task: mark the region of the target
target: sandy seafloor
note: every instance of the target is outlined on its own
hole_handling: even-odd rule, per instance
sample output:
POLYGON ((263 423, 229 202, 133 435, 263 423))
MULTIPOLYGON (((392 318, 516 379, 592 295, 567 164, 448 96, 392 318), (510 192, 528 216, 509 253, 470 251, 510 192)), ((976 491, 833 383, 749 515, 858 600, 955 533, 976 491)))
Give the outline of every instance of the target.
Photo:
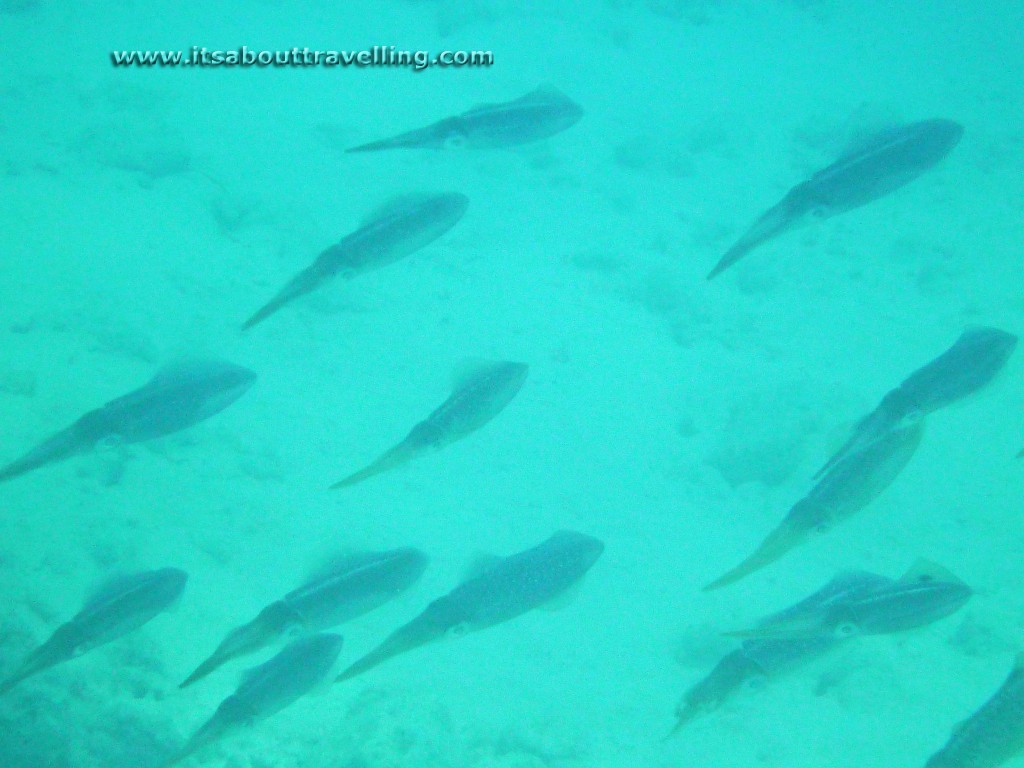
POLYGON ((943 351, 971 323, 1024 331, 1022 272, 1024 8, 1015 3, 669 0, 576 4, 519 0, 311 3, 89 3, 0 0, 0 421, 0 459, 9 460, 88 410, 143 383, 164 360, 215 354, 259 371, 257 387, 219 417, 162 442, 72 460, 0 486, 0 670, 5 674, 77 609, 95 584, 114 571, 178 565, 191 575, 182 604, 134 634, 27 682, 0 701, 0 763, 6 768, 145 768, 169 753, 234 689, 239 662, 181 693, 176 685, 229 630, 293 587, 331 551, 418 545, 434 559, 418 587, 385 608, 343 628, 347 664, 452 586, 479 552, 514 553, 567 526, 601 537, 608 547, 571 605, 409 654, 349 683, 309 697, 192 764, 255 768, 730 766, 918 766, 1005 677, 1024 631, 1024 464, 1012 457, 1024 444, 1020 351, 998 382, 965 404, 932 415, 922 448, 889 492, 848 524, 734 587, 704 596, 698 588, 746 554, 809 487, 809 478, 853 421, 910 372, 943 351), (844 568, 898 575, 918 556, 942 562, 979 591, 962 612, 921 632, 858 641, 763 690, 748 692, 665 743, 677 698, 733 646, 719 635, 808 594, 844 568), (703 276, 758 213, 860 135, 889 122, 948 116, 966 125, 965 139, 942 166, 887 199, 765 246, 711 284, 703 276), (391 193, 460 190, 472 200, 466 218, 448 235, 404 262, 300 301, 245 336, 237 326, 289 277, 391 193), (342 148, 410 129, 482 102, 512 99, 546 81, 569 93, 588 113, 571 131, 516 151, 343 155, 342 148), (191 46, 490 48, 496 66, 472 70, 113 70, 108 51, 191 46), (487 428, 441 453, 342 493, 324 488, 391 445, 447 395, 451 374, 467 357, 526 360, 532 372, 519 398, 487 428))

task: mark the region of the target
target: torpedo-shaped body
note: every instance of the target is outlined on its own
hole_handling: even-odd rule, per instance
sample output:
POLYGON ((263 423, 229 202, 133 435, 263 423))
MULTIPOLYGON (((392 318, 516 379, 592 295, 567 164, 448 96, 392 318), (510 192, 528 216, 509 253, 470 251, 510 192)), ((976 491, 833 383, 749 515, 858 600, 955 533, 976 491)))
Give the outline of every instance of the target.
POLYGON ((838 575, 822 590, 827 595, 795 616, 788 612, 772 615, 762 620, 752 629, 728 634, 739 637, 763 639, 811 640, 823 637, 845 638, 862 635, 876 635, 900 632, 931 624, 958 611, 971 598, 972 590, 964 582, 940 566, 923 560, 916 563, 898 579, 857 571, 838 575))
POLYGON ((981 707, 955 727, 946 744, 926 762, 925 768, 997 768, 1024 752, 1024 653, 1017 657, 1011 672, 1000 687, 981 707))
POLYGON ((731 633, 745 638, 740 647, 723 657, 707 677, 695 684, 681 699, 676 710, 676 722, 669 736, 678 733, 687 723, 716 709, 736 694, 762 680, 771 680, 798 668, 858 635, 894 633, 927 626, 951 614, 964 605, 972 591, 956 577, 934 564, 918 561, 898 580, 863 571, 848 572, 836 576, 820 589, 791 606, 765 618, 750 632, 731 633))
POLYGON ((703 589, 708 591, 731 584, 771 564, 815 534, 824 534, 869 504, 891 484, 907 464, 919 446, 924 426, 924 417, 915 411, 879 439, 835 464, 818 482, 807 495, 793 506, 782 522, 747 559, 703 589))
POLYGON ((936 358, 914 372, 896 388, 888 392, 876 408, 858 422, 848 440, 814 476, 819 477, 839 460, 878 439, 913 411, 929 414, 967 397, 987 386, 1005 366, 1017 346, 1018 336, 993 327, 973 327, 964 331, 951 347, 936 358))
POLYGON ((256 652, 295 632, 313 633, 332 628, 371 611, 407 590, 420 578, 428 564, 427 556, 415 548, 403 548, 388 551, 364 553, 336 559, 300 587, 264 608, 253 620, 231 631, 213 652, 179 687, 184 688, 203 678, 228 661, 256 652))
POLYGON ((401 442, 380 456, 368 466, 330 486, 335 489, 354 485, 368 478, 399 466, 418 457, 438 450, 465 437, 479 429, 500 413, 518 393, 526 379, 529 367, 523 363, 503 361, 480 365, 458 381, 451 395, 424 420, 417 424, 401 442))
POLYGON ((342 639, 341 635, 324 633, 299 638, 288 645, 267 662, 247 672, 235 692, 221 703, 212 717, 196 731, 180 751, 164 764, 164 768, 175 765, 194 753, 207 747, 230 735, 278 712, 308 693, 328 676, 341 650, 342 639))
POLYGON ((468 197, 459 193, 406 194, 392 199, 366 217, 358 229, 324 251, 307 267, 293 276, 285 286, 243 324, 242 329, 246 330, 260 323, 294 300, 312 292, 337 277, 351 278, 396 262, 432 243, 456 225, 468 208, 468 197))
POLYGON ((480 104, 459 115, 449 117, 424 127, 386 139, 372 142, 348 149, 349 153, 396 149, 498 149, 521 145, 548 138, 569 128, 579 121, 584 114, 582 108, 559 90, 550 86, 542 86, 527 94, 508 102, 480 104))
POLYGON ((183 592, 188 574, 174 567, 115 577, 102 586, 70 621, 58 627, 51 637, 29 655, 15 672, 0 684, 0 694, 5 693, 24 680, 32 676, 126 635, 142 626, 177 602, 183 592))
POLYGON ((516 554, 495 560, 449 593, 435 600, 418 616, 394 632, 374 650, 351 665, 338 677, 338 681, 350 679, 394 657, 448 636, 458 636, 504 623, 534 609, 551 603, 581 580, 604 551, 603 542, 591 536, 573 531, 559 531, 537 546, 516 554))
POLYGON ((858 208, 889 194, 912 181, 939 163, 960 142, 964 128, 953 120, 931 119, 890 128, 874 135, 850 150, 833 163, 790 190, 780 202, 765 212, 724 255, 708 275, 708 279, 712 279, 758 247, 781 234, 813 221, 826 219, 858 208))
POLYGON ((85 414, 69 427, 46 440, 21 458, 0 469, 0 481, 12 479, 33 470, 90 451, 104 441, 136 443, 159 438, 190 427, 216 414, 234 402, 252 386, 256 377, 252 371, 237 365, 217 360, 192 360, 163 367, 146 385, 85 414))

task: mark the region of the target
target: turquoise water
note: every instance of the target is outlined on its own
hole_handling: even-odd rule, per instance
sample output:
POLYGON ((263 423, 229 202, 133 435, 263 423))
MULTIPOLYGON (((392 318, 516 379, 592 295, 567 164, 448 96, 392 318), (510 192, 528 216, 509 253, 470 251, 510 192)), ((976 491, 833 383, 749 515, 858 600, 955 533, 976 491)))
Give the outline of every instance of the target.
POLYGON ((0 0, 0 218, 4 229, 0 294, 0 461, 11 461, 93 408, 140 386, 167 362, 184 357, 220 357, 256 371, 256 386, 212 419, 154 442, 107 446, 0 485, 0 672, 7 676, 112 574, 173 566, 190 574, 180 605, 138 630, 23 683, 0 700, 0 763, 10 768, 146 768, 168 758, 235 688, 238 671, 273 654, 254 655, 183 691, 177 685, 225 636, 336 553, 418 546, 432 559, 420 582, 381 608, 342 626, 341 666, 352 663, 457 584, 480 554, 513 555, 566 528, 600 538, 606 549, 567 604, 411 652, 344 684, 327 686, 195 758, 192 764, 256 768, 681 766, 921 766, 1006 677, 1024 629, 1019 511, 1024 440, 1019 351, 997 380, 969 400, 930 415, 920 449, 889 489, 847 523, 730 588, 703 594, 700 588, 745 557, 811 487, 813 473, 887 391, 944 350, 971 324, 1024 329, 1019 260, 1024 170, 1021 85, 1024 8, 1014 3, 651 0, 577 4, 520 0, 139 5, 0 0), (721 635, 804 598, 843 569, 897 576, 920 556, 941 563, 978 592, 957 614, 913 632, 863 638, 725 703, 665 742, 678 699, 738 643, 721 635), (886 198, 768 242, 711 283, 704 276, 751 222, 801 181, 883 126, 938 116, 964 124, 964 139, 941 164, 886 198), (416 191, 460 191, 471 203, 452 230, 402 261, 309 294, 243 335, 238 326, 293 275, 391 196, 416 191), (583 119, 558 135, 511 149, 344 153, 346 148, 427 125, 480 104, 513 100, 548 83, 584 108, 583 119), (526 361, 530 376, 507 408, 467 439, 347 490, 326 489, 394 444, 450 395, 453 378, 473 359, 526 361), (495 64, 478 68, 113 68, 111 50, 186 49, 212 48, 489 50, 495 64))

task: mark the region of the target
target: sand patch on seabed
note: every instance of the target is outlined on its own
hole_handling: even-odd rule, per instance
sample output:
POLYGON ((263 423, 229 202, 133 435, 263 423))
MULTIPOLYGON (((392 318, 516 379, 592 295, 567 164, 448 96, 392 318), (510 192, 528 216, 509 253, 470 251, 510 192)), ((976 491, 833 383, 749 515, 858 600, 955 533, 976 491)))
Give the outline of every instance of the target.
POLYGON ((258 370, 258 386, 216 420, 157 444, 78 459, 3 486, 1 661, 5 671, 78 609, 90 588, 110 570, 177 565, 191 574, 183 605, 131 636, 24 684, 1 703, 4 766, 143 766, 170 750, 230 693, 239 664, 182 693, 175 686, 228 630, 292 587, 330 550, 418 545, 433 556, 432 569, 409 595, 345 629, 347 663, 452 585, 476 552, 516 552, 567 526, 601 536, 608 548, 574 605, 414 654, 295 706, 212 754, 235 766, 591 766, 704 764, 784 766, 918 764, 1002 679, 1019 635, 1020 466, 1011 457, 1024 443, 1019 359, 983 397, 932 417, 922 449, 893 488, 858 519, 731 590, 705 597, 697 588, 746 553, 802 493, 836 435, 911 370, 945 349, 968 322, 1022 330, 1019 260, 1022 142, 1012 78, 1020 69, 1020 10, 924 7, 888 19, 882 6, 851 11, 837 3, 616 2, 578 14, 542 2, 392 3, 386 18, 370 6, 256 6, 248 20, 199 3, 154 25, 114 5, 84 10, 47 2, 0 5, 10 51, 0 66, 0 217, 4 220, 0 392, 4 460, 146 378, 165 360, 185 354, 215 354, 258 370), (862 641, 727 706, 663 745, 677 698, 731 647, 716 636, 813 591, 840 569, 858 567, 896 576, 918 555, 934 558, 983 591, 960 615, 915 635, 862 641), (709 286, 702 277, 751 219, 850 140, 884 122, 942 115, 967 124, 965 140, 944 166, 887 201, 768 245, 709 286), (402 264, 310 297, 242 337, 236 327, 290 275, 390 194, 419 189, 457 189, 472 199, 466 218, 445 238, 402 264), (176 47, 192 43, 256 46, 398 44, 495 49, 500 64, 484 72, 113 72, 103 58, 110 47, 176 47), (410 128, 480 102, 513 98, 545 81, 557 85, 587 108, 586 120, 557 139, 510 153, 342 155, 339 148, 410 128), (341 494, 324 488, 388 447, 447 394, 449 375, 466 356, 529 361, 529 383, 499 421, 449 451, 341 494), (68 41, 64 58, 40 56, 42 39, 68 41))

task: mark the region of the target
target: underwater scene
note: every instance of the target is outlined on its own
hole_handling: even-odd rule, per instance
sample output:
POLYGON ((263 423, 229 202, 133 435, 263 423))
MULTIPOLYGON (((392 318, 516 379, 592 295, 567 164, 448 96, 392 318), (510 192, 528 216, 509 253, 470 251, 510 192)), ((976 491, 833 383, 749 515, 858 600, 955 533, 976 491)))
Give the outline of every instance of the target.
POLYGON ((1024 766, 1024 430, 1024 270, 1024 5, 1014 2, 771 0, 394 0, 138 3, 0 0, 0 589, 0 768, 986 768, 1024 766))

